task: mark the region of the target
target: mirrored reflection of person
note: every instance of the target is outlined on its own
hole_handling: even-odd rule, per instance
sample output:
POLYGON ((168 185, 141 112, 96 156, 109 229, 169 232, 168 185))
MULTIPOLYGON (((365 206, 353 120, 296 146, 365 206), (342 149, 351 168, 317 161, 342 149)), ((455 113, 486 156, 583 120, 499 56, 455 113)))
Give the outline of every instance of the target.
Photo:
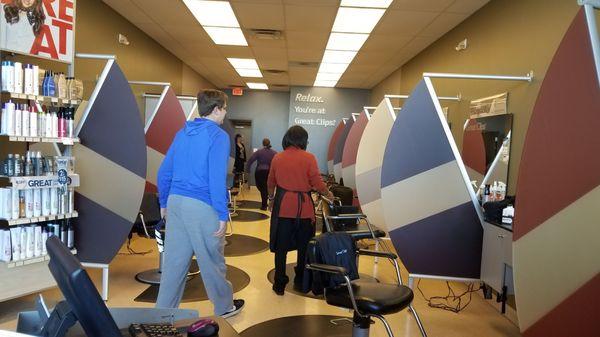
POLYGON ((316 191, 333 199, 333 196, 322 179, 318 168, 317 161, 314 155, 306 151, 308 140, 308 132, 300 126, 296 125, 289 128, 284 137, 282 143, 284 151, 279 153, 273 158, 268 178, 268 190, 272 208, 270 232, 270 250, 275 253, 275 278, 272 290, 278 295, 283 295, 285 287, 289 280, 286 274, 286 259, 288 251, 297 250, 297 264, 295 268, 294 288, 301 288, 304 274, 306 249, 309 241, 315 234, 315 211, 311 196, 311 191, 316 191))
POLYGON ((277 152, 271 149, 271 143, 268 138, 264 138, 262 144, 263 144, 263 148, 254 152, 247 162, 246 168, 246 172, 249 172, 252 165, 256 160, 257 166, 255 170, 255 179, 256 185, 261 195, 261 210, 266 210, 267 208, 268 195, 267 184, 267 180, 269 173, 271 162, 277 152))
POLYGON ((237 187, 242 174, 244 173, 245 164, 247 159, 246 154, 246 150, 243 137, 241 134, 236 134, 234 142, 235 144, 235 157, 233 173, 234 173, 234 187, 237 187))
POLYGON ((6 22, 5 37, 6 44, 3 48, 18 51, 30 52, 32 46, 36 38, 40 33, 46 18, 43 7, 43 0, 14 0, 4 5, 4 18, 6 22))

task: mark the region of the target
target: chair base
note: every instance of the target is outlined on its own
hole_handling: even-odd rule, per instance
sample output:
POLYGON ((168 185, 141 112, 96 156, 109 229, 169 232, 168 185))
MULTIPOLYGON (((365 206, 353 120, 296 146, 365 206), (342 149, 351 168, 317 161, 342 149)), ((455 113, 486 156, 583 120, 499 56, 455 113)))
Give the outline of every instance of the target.
POLYGON ((135 275, 135 279, 139 282, 152 285, 156 285, 160 284, 161 275, 161 271, 157 268, 158 269, 153 269, 141 272, 135 275))
POLYGON ((372 324, 371 318, 367 317, 363 317, 359 316, 356 312, 354 312, 353 323, 352 337, 369 337, 370 329, 370 324, 372 324))

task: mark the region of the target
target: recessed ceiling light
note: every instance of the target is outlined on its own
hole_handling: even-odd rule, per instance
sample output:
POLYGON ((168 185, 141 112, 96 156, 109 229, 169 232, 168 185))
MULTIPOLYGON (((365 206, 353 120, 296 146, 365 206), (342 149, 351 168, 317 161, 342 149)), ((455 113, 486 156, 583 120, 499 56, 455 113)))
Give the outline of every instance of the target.
POLYGON ((332 30, 332 32, 361 33, 371 33, 371 32, 377 24, 382 16, 385 12, 385 9, 359 8, 352 8, 340 7, 336 16, 332 30))
POLYGON ((236 71, 240 76, 245 77, 251 77, 262 78, 263 76, 259 69, 241 69, 235 68, 236 71))
POLYGON ((268 87, 266 83, 262 83, 246 82, 247 86, 251 89, 268 90, 268 87))
POLYGON ((227 58, 227 59, 235 69, 259 69, 259 67, 255 59, 249 58, 227 58))
POLYGON ((313 85, 313 86, 318 87, 335 87, 335 86, 337 83, 337 81, 332 81, 316 80, 313 85))
POLYGON ((344 51, 326 50, 323 57, 322 62, 327 63, 343 63, 347 64, 351 63, 357 53, 356 51, 344 51))
POLYGON ((240 28, 214 27, 204 27, 204 28, 215 44, 222 45, 226 45, 247 46, 248 44, 240 28))
POLYGON ((232 27, 240 27, 235 15, 229 2, 227 1, 213 1, 191 0, 184 0, 185 5, 188 7, 198 22, 203 26, 232 27))
POLYGON ((321 63, 321 64, 318 71, 320 73, 331 73, 340 74, 344 73, 347 68, 350 64, 332 63, 321 63))
POLYGON ((342 74, 343 73, 319 73, 321 72, 317 73, 316 81, 336 81, 336 82, 341 78, 342 74))
POLYGON ((340 33, 334 33, 332 32, 329 38, 328 43, 326 49, 331 50, 359 51, 362 46, 368 37, 368 34, 362 34, 340 33))
POLYGON ((345 7, 358 7, 379 8, 388 8, 390 4, 391 4, 393 0, 342 0, 340 6, 345 7))

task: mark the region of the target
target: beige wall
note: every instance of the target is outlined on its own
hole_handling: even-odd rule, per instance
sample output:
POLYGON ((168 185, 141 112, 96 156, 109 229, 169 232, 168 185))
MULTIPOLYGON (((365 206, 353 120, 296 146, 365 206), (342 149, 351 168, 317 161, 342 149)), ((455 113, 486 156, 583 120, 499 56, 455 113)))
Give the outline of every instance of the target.
POLYGON ((469 100, 503 92, 509 92, 508 109, 514 116, 509 181, 509 193, 515 193, 519 164, 529 120, 545 73, 561 40, 579 8, 575 0, 493 0, 485 6, 403 66, 394 74, 374 87, 372 97, 374 104, 381 100, 384 93, 396 91, 399 84, 402 92, 409 93, 422 77, 422 72, 445 72, 522 75, 533 69, 535 78, 532 83, 518 82, 433 79, 437 95, 454 95, 460 92, 464 99, 459 103, 441 103, 449 108, 449 119, 452 125, 452 132, 460 149, 462 144, 462 126, 468 117, 469 100), (464 38, 468 38, 469 46, 465 51, 458 52, 453 48, 464 38))
MULTIPOLYGON (((117 62, 123 71, 128 80, 136 80, 166 82, 170 82, 176 94, 195 94, 193 86, 198 85, 205 87, 214 87, 213 85, 143 32, 105 4, 100 0, 77 0, 76 38, 76 51, 82 53, 113 54, 117 56, 117 62), (126 35, 130 43, 128 46, 119 44, 117 38, 119 33, 126 35)), ((76 76, 84 81, 86 96, 90 95, 97 77, 101 72, 104 65, 104 61, 75 59, 76 76)), ((142 86, 136 85, 131 87, 143 112, 141 95, 145 92, 160 93, 162 88, 154 86, 142 86)))

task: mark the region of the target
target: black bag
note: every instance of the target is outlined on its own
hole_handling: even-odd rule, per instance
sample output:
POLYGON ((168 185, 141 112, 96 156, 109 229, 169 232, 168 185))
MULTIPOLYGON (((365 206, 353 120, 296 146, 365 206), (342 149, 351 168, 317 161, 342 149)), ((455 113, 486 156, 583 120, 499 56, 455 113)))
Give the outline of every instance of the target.
MULTIPOLYGON (((357 262, 357 254, 355 242, 349 234, 337 232, 339 233, 327 233, 317 236, 311 240, 306 256, 306 262, 310 264, 317 263, 343 267, 347 270, 349 278, 352 280, 359 278, 357 262)), ((305 269, 305 273, 303 279, 303 292, 311 291, 316 295, 322 294, 324 288, 330 288, 338 286, 346 282, 343 276, 337 275, 332 275, 305 269)))

